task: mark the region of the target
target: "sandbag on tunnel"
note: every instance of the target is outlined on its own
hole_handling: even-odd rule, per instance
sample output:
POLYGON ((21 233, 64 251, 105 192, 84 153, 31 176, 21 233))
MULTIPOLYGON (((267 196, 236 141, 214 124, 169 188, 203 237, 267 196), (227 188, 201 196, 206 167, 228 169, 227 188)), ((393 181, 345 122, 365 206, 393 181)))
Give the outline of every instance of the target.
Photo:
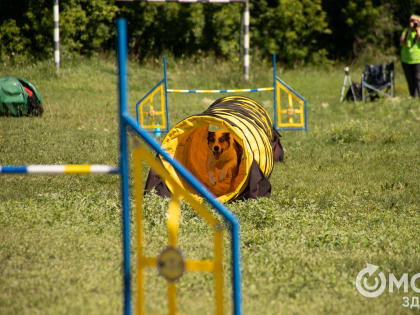
MULTIPOLYGON (((255 198, 263 196, 269 197, 271 192, 271 185, 269 180, 275 161, 282 161, 284 154, 279 133, 274 129, 272 121, 269 115, 262 105, 249 98, 241 96, 227 96, 217 100, 203 113, 191 116, 179 122, 171 129, 162 142, 162 146, 167 152, 181 163, 216 196, 219 201, 224 202, 240 199, 255 198), (209 171, 207 165, 208 154, 212 154, 208 147, 208 132, 219 129, 226 129, 241 147, 243 154, 238 160, 238 169, 236 173, 225 177, 224 180, 212 185, 209 179, 209 171)), ((145 192, 154 189, 158 195, 170 197, 172 189, 171 185, 164 181, 151 169, 146 182, 145 192)), ((177 173, 169 163, 162 159, 161 160, 165 168, 180 185, 193 193, 186 182, 177 173)))

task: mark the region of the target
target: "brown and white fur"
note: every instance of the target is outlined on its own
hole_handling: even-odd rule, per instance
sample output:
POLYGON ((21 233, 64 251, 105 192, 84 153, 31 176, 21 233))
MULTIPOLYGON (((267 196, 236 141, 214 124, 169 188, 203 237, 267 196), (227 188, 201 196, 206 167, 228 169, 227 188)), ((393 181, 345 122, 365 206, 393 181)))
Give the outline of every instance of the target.
POLYGON ((209 131, 208 134, 207 139, 209 151, 207 161, 207 168, 210 185, 215 187, 216 181, 214 173, 214 169, 216 168, 220 170, 218 174, 218 182, 222 182, 228 174, 232 177, 237 175, 240 161, 242 154, 242 148, 236 140, 234 140, 230 133, 224 129, 220 129, 213 132, 209 131))

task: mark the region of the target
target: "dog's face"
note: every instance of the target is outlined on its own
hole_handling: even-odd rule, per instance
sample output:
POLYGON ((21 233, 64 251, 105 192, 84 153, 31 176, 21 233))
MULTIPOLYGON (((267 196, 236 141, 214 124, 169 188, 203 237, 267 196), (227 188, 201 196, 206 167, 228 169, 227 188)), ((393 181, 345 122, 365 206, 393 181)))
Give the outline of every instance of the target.
POLYGON ((218 130, 214 132, 209 131, 208 134, 207 138, 208 144, 209 149, 211 150, 216 160, 218 160, 220 156, 222 153, 230 148, 231 140, 230 133, 225 130, 218 130))

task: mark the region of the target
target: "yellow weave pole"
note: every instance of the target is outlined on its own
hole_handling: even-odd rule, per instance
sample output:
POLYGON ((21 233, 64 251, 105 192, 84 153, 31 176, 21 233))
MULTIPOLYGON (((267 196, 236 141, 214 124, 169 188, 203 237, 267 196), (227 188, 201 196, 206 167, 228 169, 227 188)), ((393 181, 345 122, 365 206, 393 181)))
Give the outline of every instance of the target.
POLYGON ((163 127, 166 126, 167 122, 166 121, 166 113, 165 98, 164 89, 162 85, 160 90, 161 92, 161 111, 159 112, 161 116, 162 122, 163 127))
POLYGON ((287 113, 289 116, 289 124, 293 124, 294 123, 293 114, 293 101, 292 94, 289 93, 288 97, 289 107, 287 111, 287 113))
POLYGON ((168 242, 169 246, 173 247, 177 247, 177 242, 179 227, 180 215, 180 211, 179 196, 176 194, 174 194, 171 201, 170 202, 168 210, 167 228, 168 230, 168 242))
POLYGON ((276 122, 279 127, 281 127, 281 100, 280 85, 278 81, 276 81, 276 90, 277 110, 277 122, 276 122))
MULTIPOLYGON (((174 193, 170 202, 168 210, 167 229, 168 227, 168 245, 175 248, 177 247, 177 243, 179 227, 180 215, 180 209, 179 198, 178 194, 174 193)), ((177 310, 176 301, 176 289, 175 282, 171 281, 168 281, 167 293, 168 297, 168 309, 169 315, 176 315, 176 308, 177 310)))
POLYGON ((304 103, 300 100, 299 104, 300 110, 299 109, 300 121, 303 122, 304 122, 305 118, 304 117, 304 103))
POLYGON ((153 96, 151 99, 150 97, 149 113, 148 113, 152 120, 152 126, 155 126, 156 125, 155 120, 155 113, 153 103, 153 96))
POLYGON ((175 283, 170 281, 168 283, 167 295, 168 293, 168 314, 171 315, 176 315, 176 290, 175 283))
POLYGON ((144 260, 143 253, 143 222, 142 213, 143 195, 142 191, 143 183, 142 177, 143 171, 141 153, 141 148, 137 142, 133 151, 134 182, 135 182, 134 190, 135 194, 136 215, 137 235, 137 253, 138 257, 137 260, 137 287, 136 298, 137 304, 136 311, 137 315, 144 315, 144 268, 146 264, 144 260))

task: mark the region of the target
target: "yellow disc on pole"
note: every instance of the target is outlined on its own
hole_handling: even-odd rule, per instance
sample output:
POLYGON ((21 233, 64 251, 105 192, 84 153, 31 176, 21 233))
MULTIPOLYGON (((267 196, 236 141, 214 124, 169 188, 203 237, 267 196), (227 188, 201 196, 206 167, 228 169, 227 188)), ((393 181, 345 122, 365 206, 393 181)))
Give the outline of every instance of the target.
POLYGON ((185 263, 181 252, 179 249, 172 247, 168 247, 162 251, 158 258, 157 263, 159 274, 169 281, 174 281, 178 279, 183 275, 185 268, 185 263))

